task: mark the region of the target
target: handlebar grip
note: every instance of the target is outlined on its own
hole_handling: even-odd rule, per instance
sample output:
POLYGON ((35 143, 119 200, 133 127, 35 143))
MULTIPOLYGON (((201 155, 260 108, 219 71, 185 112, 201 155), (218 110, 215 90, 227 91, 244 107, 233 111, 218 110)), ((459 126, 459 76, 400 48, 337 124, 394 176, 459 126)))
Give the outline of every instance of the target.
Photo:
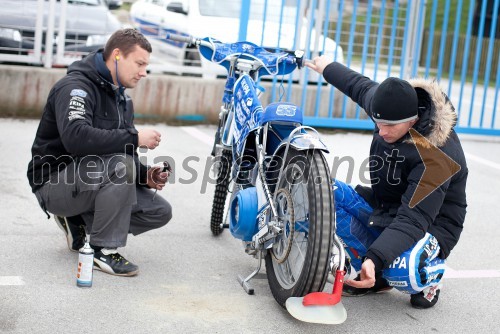
POLYGON ((304 58, 305 57, 299 57, 301 58, 296 58, 297 67, 300 69, 305 66, 305 63, 309 60, 304 58))
POLYGON ((310 59, 303 58, 302 61, 302 63, 301 67, 306 66, 307 63, 311 63, 314 64, 314 60, 310 59))
POLYGON ((190 44, 194 44, 196 43, 196 39, 194 37, 190 36, 186 36, 174 34, 167 34, 166 37, 166 39, 174 40, 175 41, 182 42, 190 44))

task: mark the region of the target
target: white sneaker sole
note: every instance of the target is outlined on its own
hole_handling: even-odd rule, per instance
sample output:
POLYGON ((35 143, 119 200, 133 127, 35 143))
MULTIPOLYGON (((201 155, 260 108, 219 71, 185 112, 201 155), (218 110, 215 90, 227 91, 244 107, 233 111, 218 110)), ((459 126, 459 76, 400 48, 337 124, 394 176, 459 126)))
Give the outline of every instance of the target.
POLYGON ((72 248, 73 242, 75 240, 73 240, 71 232, 68 230, 60 223, 58 218, 63 218, 64 220, 65 225, 68 226, 68 222, 66 218, 67 217, 59 217, 55 215, 54 214, 54 219, 59 227, 65 234, 67 242, 68 248, 68 249, 73 252, 77 252, 79 251, 72 248))
POLYGON ((107 264, 95 258, 94 259, 94 264, 93 268, 100 271, 107 273, 111 275, 127 277, 137 275, 139 271, 139 269, 126 273, 115 273, 111 267, 107 264))

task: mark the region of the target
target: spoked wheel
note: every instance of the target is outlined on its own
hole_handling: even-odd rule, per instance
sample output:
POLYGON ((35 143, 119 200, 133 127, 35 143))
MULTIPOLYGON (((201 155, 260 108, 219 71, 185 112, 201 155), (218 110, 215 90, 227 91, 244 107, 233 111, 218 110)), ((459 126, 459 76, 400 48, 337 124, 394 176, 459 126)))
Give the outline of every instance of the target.
POLYGON ((279 238, 270 251, 275 261, 280 264, 286 261, 292 248, 293 239, 295 228, 293 201, 291 194, 286 189, 282 188, 278 190, 276 197, 276 207, 278 214, 279 220, 284 228, 283 235, 279 238))
POLYGON ((283 175, 275 188, 276 198, 275 202, 278 213, 278 220, 283 228, 283 232, 266 256, 266 270, 271 291, 277 302, 284 307, 286 300, 290 297, 301 297, 311 292, 322 291, 326 282, 327 277, 334 229, 333 218, 334 212, 333 197, 328 168, 325 159, 319 151, 297 151, 290 149, 284 165, 283 175))
POLYGON ((224 218, 224 211, 226 199, 228 193, 228 189, 230 178, 230 167, 232 163, 232 154, 230 150, 222 150, 222 154, 218 157, 219 169, 213 202, 210 227, 213 235, 219 235, 223 230, 222 226, 224 218))

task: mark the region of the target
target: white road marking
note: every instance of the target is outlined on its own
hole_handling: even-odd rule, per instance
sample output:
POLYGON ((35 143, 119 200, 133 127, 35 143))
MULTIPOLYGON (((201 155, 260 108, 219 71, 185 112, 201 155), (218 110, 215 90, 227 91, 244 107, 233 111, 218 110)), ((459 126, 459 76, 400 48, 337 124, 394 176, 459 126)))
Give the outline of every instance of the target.
POLYGON ((500 270, 453 270, 452 268, 448 267, 447 267, 445 271, 444 277, 445 279, 466 278, 500 278, 500 270))
POLYGON ((500 164, 491 161, 474 155, 469 153, 465 153, 465 155, 466 159, 474 161, 496 169, 499 170, 500 170, 500 164))
POLYGON ((21 276, 0 276, 0 286, 10 286, 17 285, 15 286, 23 285, 25 284, 21 276))
POLYGON ((181 127, 182 130, 192 136, 204 143, 212 147, 214 138, 211 136, 206 135, 206 134, 194 127, 188 126, 184 127, 181 127))

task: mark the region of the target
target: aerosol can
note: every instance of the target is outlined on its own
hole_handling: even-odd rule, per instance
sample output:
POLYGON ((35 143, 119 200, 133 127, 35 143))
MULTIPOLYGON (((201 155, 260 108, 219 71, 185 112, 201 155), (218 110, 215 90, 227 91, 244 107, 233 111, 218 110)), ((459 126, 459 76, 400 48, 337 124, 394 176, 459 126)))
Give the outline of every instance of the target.
POLYGON ((77 287, 91 287, 93 278, 93 268, 94 250, 90 246, 89 242, 87 240, 83 247, 79 251, 78 265, 77 278, 77 287))

